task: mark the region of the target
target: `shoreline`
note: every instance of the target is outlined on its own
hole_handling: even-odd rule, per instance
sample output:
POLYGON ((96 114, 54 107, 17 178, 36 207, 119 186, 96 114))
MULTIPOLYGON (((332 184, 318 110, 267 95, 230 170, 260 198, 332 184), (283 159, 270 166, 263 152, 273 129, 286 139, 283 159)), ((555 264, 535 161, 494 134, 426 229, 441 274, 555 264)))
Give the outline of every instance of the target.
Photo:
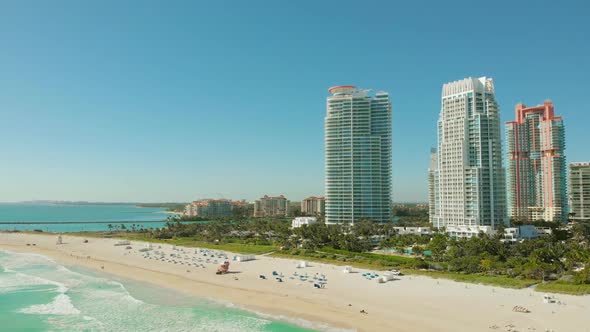
POLYGON ((157 211, 156 213, 160 214, 175 215, 179 215, 179 216, 183 214, 179 212, 177 212, 164 210, 162 211, 157 211))
MULTIPOLYGON (((228 303, 262 316, 266 315, 291 324, 301 319, 313 325, 305 328, 330 327, 349 330, 370 331, 461 331, 486 330, 495 325, 501 327, 511 324, 521 331, 531 327, 543 332, 547 328, 559 331, 580 331, 580 326, 590 326, 590 319, 585 315, 590 307, 590 296, 576 296, 558 295, 559 299, 568 305, 542 304, 542 294, 525 289, 518 290, 463 283, 417 276, 405 276, 397 280, 382 284, 366 280, 360 275, 367 270, 355 269, 360 273, 344 274, 341 266, 313 263, 308 268, 296 270, 296 260, 260 256, 249 262, 232 262, 230 269, 236 274, 215 275, 216 263, 199 269, 143 258, 137 249, 146 245, 132 240, 133 251, 113 245, 118 239, 88 238, 89 243, 83 243, 83 237, 63 235, 63 245, 55 245, 56 236, 44 234, 0 233, 0 248, 20 252, 37 253, 51 258, 62 264, 78 266, 128 279, 152 284, 223 303, 228 303), (271 272, 276 270, 288 275, 294 271, 325 274, 329 281, 325 289, 314 289, 312 285, 285 278, 285 282, 280 283, 272 280, 271 272), (518 305, 531 309, 529 314, 513 312, 512 307, 518 305), (258 279, 261 274, 267 275, 269 280, 258 279), (360 314, 358 310, 366 310, 367 314, 360 314)), ((169 249, 170 245, 161 244, 162 248, 169 249)), ((187 248, 187 252, 196 250, 187 248)))
MULTIPOLYGON (((134 268, 135 271, 127 270, 128 267, 123 264, 119 264, 100 260, 92 258, 87 258, 79 256, 75 256, 71 259, 61 255, 49 252, 45 250, 38 250, 28 247, 29 251, 23 247, 0 244, 0 250, 4 250, 19 253, 37 254, 49 258, 66 267, 75 267, 102 275, 142 283, 148 285, 153 285, 163 289, 168 289, 182 294, 188 289, 179 287, 184 285, 186 281, 182 277, 176 278, 171 278, 167 273, 165 278, 158 272, 140 268, 134 268), (158 282, 164 280, 169 281, 176 281, 175 286, 158 282), (147 275, 141 276, 127 272, 141 272, 147 275), (100 269, 92 263, 97 263, 106 268, 100 269)), ((231 308, 247 311, 261 317, 283 322, 305 328, 314 329, 319 327, 331 331, 335 330, 352 331, 357 329, 345 328, 330 325, 324 322, 314 321, 296 317, 285 315, 283 311, 263 306, 258 307, 250 304, 244 305, 229 300, 214 297, 211 293, 207 292, 208 295, 202 292, 189 290, 189 295, 193 296, 231 308)), ((213 286, 208 284, 202 283, 202 285, 213 286)))
MULTIPOLYGON (((325 323, 308 321, 303 319, 281 315, 276 315, 266 312, 259 311, 218 298, 213 298, 184 293, 180 289, 141 280, 127 276, 112 273, 107 271, 89 267, 85 265, 69 263, 62 261, 57 258, 40 253, 34 250, 29 251, 23 250, 15 250, 4 247, 0 245, 0 252, 4 251, 9 253, 31 255, 38 255, 42 257, 58 264, 77 273, 81 273, 87 276, 101 278, 120 283, 124 286, 126 291, 134 298, 145 302, 146 300, 142 298, 143 295, 138 296, 133 292, 138 290, 138 285, 143 292, 154 287, 158 288, 157 292, 171 292, 177 296, 189 298, 193 301, 203 301, 208 304, 211 304, 218 308, 222 307, 228 309, 233 309, 246 312, 265 319, 315 331, 344 332, 352 331, 329 326, 325 323)), ((185 298, 182 306, 190 306, 185 298)), ((147 303, 152 303, 149 299, 147 303)), ((160 305, 169 305, 167 304, 157 304, 160 305)))

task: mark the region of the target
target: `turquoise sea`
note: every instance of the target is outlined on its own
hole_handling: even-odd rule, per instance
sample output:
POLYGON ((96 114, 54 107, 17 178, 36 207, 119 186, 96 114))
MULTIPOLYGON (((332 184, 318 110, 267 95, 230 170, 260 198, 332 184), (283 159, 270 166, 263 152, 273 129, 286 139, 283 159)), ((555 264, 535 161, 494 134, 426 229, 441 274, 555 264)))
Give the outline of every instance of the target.
POLYGON ((312 330, 285 323, 226 305, 189 296, 166 289, 144 284, 116 279, 111 276, 60 265, 52 260, 41 255, 18 253, 0 250, 0 331, 118 331, 203 331, 212 332, 235 331, 246 332, 253 331, 300 332, 312 330))
POLYGON ((121 222, 126 222, 124 226, 128 228, 134 225, 138 228, 160 228, 164 226, 165 220, 169 215, 164 213, 164 208, 140 208, 133 205, 119 204, 74 204, 32 203, 0 203, 0 230, 41 230, 47 232, 67 232, 108 230, 108 224, 120 226, 121 222))

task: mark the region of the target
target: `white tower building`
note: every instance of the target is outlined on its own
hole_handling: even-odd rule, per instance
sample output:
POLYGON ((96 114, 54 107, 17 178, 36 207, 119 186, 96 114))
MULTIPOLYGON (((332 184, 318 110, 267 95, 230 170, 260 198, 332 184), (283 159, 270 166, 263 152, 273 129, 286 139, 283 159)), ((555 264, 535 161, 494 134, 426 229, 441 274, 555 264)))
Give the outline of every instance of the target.
POLYGON ((441 110, 438 122, 438 145, 435 158, 436 166, 431 166, 430 177, 430 201, 436 204, 430 219, 434 227, 458 228, 472 230, 474 234, 484 229, 488 230, 507 222, 506 211, 505 176, 502 161, 502 154, 499 109, 495 99, 493 80, 482 76, 481 78, 469 78, 443 85, 441 110))

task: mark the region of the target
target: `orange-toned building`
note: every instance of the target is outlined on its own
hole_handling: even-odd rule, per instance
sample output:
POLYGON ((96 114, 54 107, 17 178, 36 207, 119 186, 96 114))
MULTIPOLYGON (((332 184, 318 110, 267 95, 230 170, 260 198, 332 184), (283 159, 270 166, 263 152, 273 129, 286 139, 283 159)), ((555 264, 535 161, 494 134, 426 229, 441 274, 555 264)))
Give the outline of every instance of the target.
POLYGON ((222 217, 227 217, 231 216, 234 204, 231 200, 225 199, 204 199, 200 200, 194 201, 185 207, 185 215, 191 217, 217 218, 222 217))
POLYGON ((289 214, 289 201, 283 195, 272 197, 266 195, 255 202, 254 207, 254 217, 287 217, 289 214))
POLYGON ((301 201, 301 214, 309 216, 320 215, 324 215, 325 211, 325 197, 320 197, 311 196, 301 201))
POLYGON ((515 105, 515 120, 506 123, 507 166, 508 188, 508 201, 509 217, 527 221, 566 221, 568 210, 567 187, 566 175, 565 140, 563 119, 555 115, 553 102, 547 100, 541 105, 528 107, 523 104, 515 105))

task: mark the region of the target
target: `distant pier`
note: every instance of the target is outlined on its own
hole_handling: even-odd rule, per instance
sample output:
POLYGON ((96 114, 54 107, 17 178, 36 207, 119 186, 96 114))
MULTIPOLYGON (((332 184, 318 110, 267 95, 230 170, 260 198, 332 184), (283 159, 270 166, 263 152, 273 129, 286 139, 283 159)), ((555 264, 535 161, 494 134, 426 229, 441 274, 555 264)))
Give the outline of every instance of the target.
MULTIPOLYGON (((154 223, 162 223, 169 222, 166 220, 150 220, 146 221, 46 221, 48 222, 42 221, 35 221, 31 222, 23 221, 0 222, 0 225, 37 225, 60 224, 131 224, 154 223)), ((181 221, 181 223, 189 223, 193 221, 181 221)))

